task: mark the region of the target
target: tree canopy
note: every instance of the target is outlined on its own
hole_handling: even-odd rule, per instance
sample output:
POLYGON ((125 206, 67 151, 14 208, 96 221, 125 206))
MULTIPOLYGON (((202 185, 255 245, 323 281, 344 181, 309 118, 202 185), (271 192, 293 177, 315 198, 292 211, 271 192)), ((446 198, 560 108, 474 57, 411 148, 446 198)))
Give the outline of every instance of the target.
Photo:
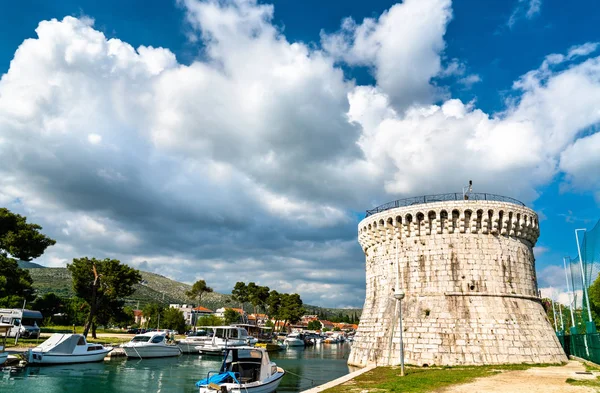
POLYGON ((146 321, 146 327, 158 328, 159 319, 164 320, 164 314, 165 308, 162 304, 156 303, 148 303, 143 307, 142 312, 144 317, 146 321))
POLYGON ((27 270, 19 268, 17 259, 29 261, 42 255, 46 248, 55 244, 55 240, 44 235, 39 231, 43 228, 37 224, 27 223, 26 217, 13 213, 5 208, 0 208, 0 306, 11 307, 21 307, 24 299, 33 300, 32 279, 27 270))
POLYGON ((206 284, 205 280, 197 280, 192 287, 190 291, 186 291, 185 295, 192 300, 198 300, 198 306, 200 304, 203 294, 208 293, 212 293, 213 289, 206 284))
POLYGON ((244 304, 248 302, 249 300, 248 288, 244 282, 237 282, 234 287, 232 291, 232 298, 236 301, 240 303, 242 309, 244 308, 244 304))
POLYGON ((229 325, 230 324, 236 323, 240 321, 241 315, 240 313, 230 308, 227 308, 224 313, 224 315, 225 323, 229 325))
POLYGON ((164 312, 164 316, 162 321, 161 319, 161 326, 167 329, 175 330, 179 333, 183 333, 186 327, 185 320, 183 313, 179 309, 168 307, 164 312))
MULTIPOLYGON (((100 323, 105 323, 123 310, 123 303, 120 299, 135 293, 134 285, 142 281, 139 271, 128 266, 115 259, 108 259, 101 260, 85 257, 74 260, 71 264, 67 264, 67 268, 71 273, 73 280, 73 288, 78 297, 84 299, 89 306, 89 311, 83 333, 86 337, 90 328, 100 323)), ((93 335, 95 339, 95 329, 93 335)))
POLYGON ((254 313, 256 313, 257 309, 261 309, 266 310, 267 306, 267 302, 269 297, 269 287, 256 285, 254 282, 250 282, 247 287, 248 299, 254 308, 254 313))
POLYGON ((308 322, 307 329, 310 330, 320 330, 322 327, 321 323, 317 320, 313 320, 313 321, 308 322))

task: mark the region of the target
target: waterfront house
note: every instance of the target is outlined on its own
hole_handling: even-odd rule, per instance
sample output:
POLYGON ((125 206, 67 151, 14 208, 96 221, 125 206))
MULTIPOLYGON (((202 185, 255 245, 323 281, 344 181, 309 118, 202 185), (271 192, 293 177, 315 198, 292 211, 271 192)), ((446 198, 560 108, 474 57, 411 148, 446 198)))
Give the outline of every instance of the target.
POLYGON ((244 310, 240 308, 224 307, 217 309, 214 313, 214 315, 220 318, 224 318, 225 311, 229 309, 230 309, 236 312, 241 315, 241 319, 243 323, 248 323, 249 319, 248 320, 248 316, 244 310))

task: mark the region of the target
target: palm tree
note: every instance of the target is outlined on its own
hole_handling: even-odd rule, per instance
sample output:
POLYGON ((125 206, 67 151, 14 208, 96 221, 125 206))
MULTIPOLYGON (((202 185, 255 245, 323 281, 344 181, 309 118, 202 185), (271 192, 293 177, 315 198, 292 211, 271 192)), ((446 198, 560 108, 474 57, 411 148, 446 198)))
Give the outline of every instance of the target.
MULTIPOLYGON (((204 293, 209 293, 214 292, 212 288, 207 286, 205 280, 197 280, 193 285, 190 291, 186 291, 185 295, 189 298, 194 301, 198 298, 198 305, 200 305, 201 300, 204 293)), ((197 318, 194 318, 194 331, 196 326, 197 318)))

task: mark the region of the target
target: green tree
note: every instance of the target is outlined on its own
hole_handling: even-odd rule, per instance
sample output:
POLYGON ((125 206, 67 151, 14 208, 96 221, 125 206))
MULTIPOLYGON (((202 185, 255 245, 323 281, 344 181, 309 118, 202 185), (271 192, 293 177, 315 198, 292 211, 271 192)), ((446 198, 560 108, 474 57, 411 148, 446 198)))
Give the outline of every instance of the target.
POLYGON ((227 308, 224 313, 224 318, 227 325, 239 322, 240 318, 241 318, 241 314, 234 310, 230 308, 227 308))
POLYGON ((258 286, 251 282, 248 285, 248 294, 249 300, 253 306, 255 315, 258 309, 266 310, 268 302, 269 295, 270 295, 268 286, 258 286))
POLYGON ((41 312, 44 318, 44 321, 49 321, 54 322, 53 317, 56 314, 61 314, 65 313, 66 305, 66 300, 51 292, 46 294, 41 297, 37 297, 31 305, 31 308, 41 312))
POLYGON ((19 268, 17 260, 29 261, 42 255, 46 248, 55 244, 54 240, 44 235, 39 231, 43 228, 37 224, 27 223, 26 217, 13 213, 5 208, 0 208, 0 306, 11 307, 21 307, 24 299, 33 301, 32 278, 27 270, 19 268))
POLYGON ((158 328, 159 326, 160 320, 164 320, 164 313, 165 309, 164 305, 157 303, 148 303, 142 308, 142 313, 146 321, 146 327, 158 328))
POLYGON ((285 327, 287 322, 293 324, 298 322, 305 311, 303 307, 303 302, 298 294, 281 294, 281 300, 280 317, 284 322, 285 327))
POLYGON ((234 287, 232 291, 232 296, 233 300, 239 302, 240 304, 240 308, 244 309, 244 304, 248 302, 249 301, 249 297, 248 288, 244 282, 237 282, 234 287))
POLYGON ((269 294, 267 301, 267 305, 268 315, 275 320, 274 326, 277 326, 277 322, 280 320, 279 315, 281 307, 281 295, 277 290, 272 290, 269 294))
POLYGON ((65 309, 66 317, 65 324, 70 325, 82 326, 85 322, 87 318, 89 311, 89 306, 85 300, 75 296, 67 300, 65 309))
POLYGON ((600 277, 599 275, 596 279, 588 289, 588 294, 590 302, 590 308, 592 312, 592 317, 598 327, 600 325, 600 277))
POLYGON ((163 320, 165 321, 160 323, 164 328, 177 331, 181 333, 185 331, 185 319, 183 313, 179 310, 175 308, 169 308, 165 309, 163 320))
MULTIPOLYGON (((73 287, 77 296, 85 300, 89 306, 89 311, 83 333, 86 337, 91 327, 96 326, 97 322, 95 318, 97 314, 101 316, 103 320, 115 314, 115 308, 122 310, 122 303, 118 300, 135 292, 134 285, 142 281, 139 271, 128 266, 115 259, 107 259, 101 260, 84 257, 85 258, 73 259, 72 263, 66 265, 73 278, 73 287)), ((92 332, 95 339, 95 327, 92 332)))
POLYGON ((135 318, 134 309, 131 307, 127 306, 123 308, 123 316, 124 317, 117 321, 116 320, 116 324, 121 327, 127 327, 133 325, 135 322, 135 318))
POLYGON ((313 320, 308 323, 307 329, 310 330, 320 330, 322 326, 321 327, 321 323, 317 320, 313 320))
POLYGON ((198 325, 201 326, 220 326, 224 324, 225 322, 223 319, 218 317, 214 315, 205 315, 207 316, 200 317, 198 320, 198 325))
MULTIPOLYGON (((205 280, 198 280, 192 286, 191 290, 185 292, 185 295, 193 301, 198 300, 198 306, 200 304, 203 294, 208 293, 212 293, 213 289, 206 284, 205 280)), ((196 327, 196 318, 194 318, 194 322, 193 326, 196 327)))

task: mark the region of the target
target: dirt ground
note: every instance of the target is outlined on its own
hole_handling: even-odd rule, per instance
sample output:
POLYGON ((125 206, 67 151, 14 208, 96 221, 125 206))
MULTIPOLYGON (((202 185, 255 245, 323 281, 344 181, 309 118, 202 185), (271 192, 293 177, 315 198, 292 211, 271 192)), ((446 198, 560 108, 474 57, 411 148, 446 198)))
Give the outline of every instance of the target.
POLYGON ((578 393, 597 392, 598 388, 575 386, 569 384, 565 382, 567 378, 582 380, 587 379, 596 379, 596 376, 589 374, 577 374, 586 372, 585 368, 579 361, 570 361, 564 366, 541 367, 520 371, 505 371, 497 375, 489 377, 481 378, 469 383, 450 387, 435 391, 435 393, 540 393, 578 393))

